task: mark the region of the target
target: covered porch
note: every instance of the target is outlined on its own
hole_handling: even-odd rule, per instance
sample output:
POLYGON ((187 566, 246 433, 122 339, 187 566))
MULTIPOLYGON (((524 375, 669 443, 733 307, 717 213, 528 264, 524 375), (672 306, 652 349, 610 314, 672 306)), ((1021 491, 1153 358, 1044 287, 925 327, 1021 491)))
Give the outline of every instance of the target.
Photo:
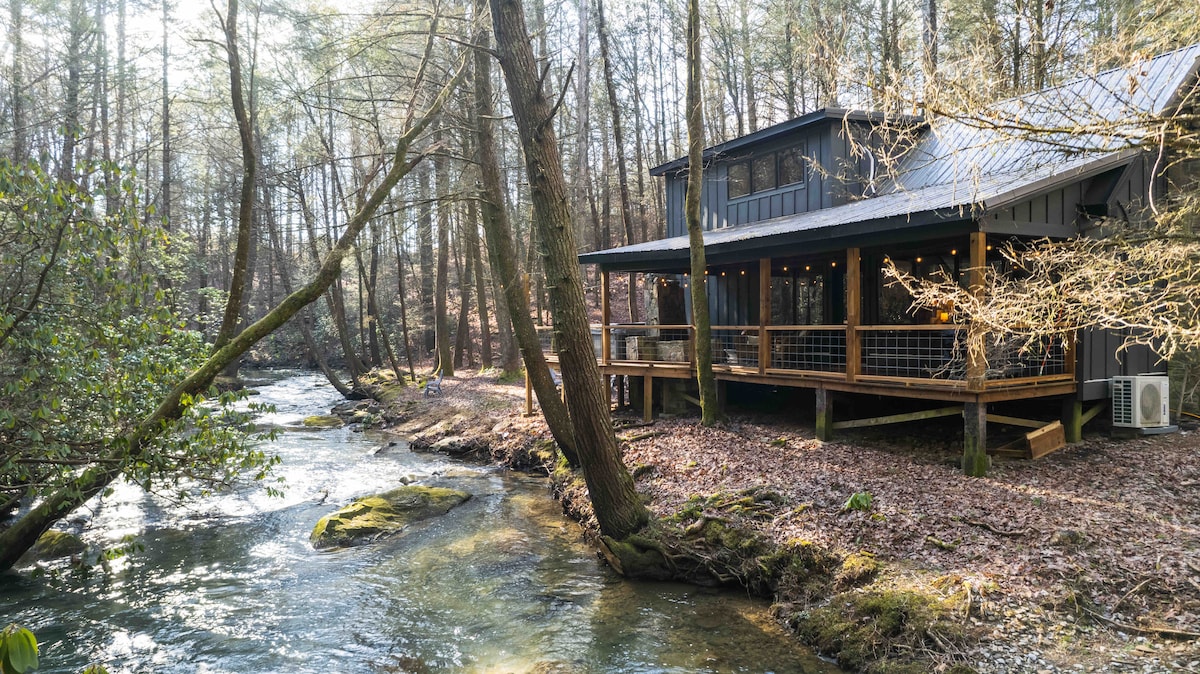
MULTIPOLYGON (((989 346, 986 361, 972 357, 965 345, 972 326, 951 323, 951 311, 909 313, 910 299, 902 289, 887 284, 881 273, 885 258, 916 275, 947 274, 975 292, 983 292, 983 268, 1003 263, 985 231, 961 231, 910 243, 898 241, 833 249, 820 245, 747 261, 716 256, 707 273, 711 312, 713 367, 723 397, 726 382, 736 382, 815 389, 816 399, 816 435, 826 441, 839 429, 962 414, 964 418, 964 463, 984 461, 987 422, 1032 426, 1036 423, 987 413, 989 403, 1075 394, 1077 387, 1072 339, 1019 340, 989 346), (845 419, 835 413, 839 394, 867 394, 932 401, 927 411, 862 419, 845 419)), ((657 265, 600 264, 601 323, 593 326, 593 339, 601 371, 610 382, 630 379, 646 419, 652 418, 655 386, 673 398, 690 399, 685 387, 670 381, 695 380, 695 330, 690 320, 690 279, 686 270, 662 261, 657 265), (647 298, 647 321, 633 324, 612 321, 611 277, 628 272, 647 298)), ((1068 401, 1061 408, 1066 441, 1079 439, 1083 420, 1081 407, 1068 401)), ((544 329, 542 345, 555 362, 553 328, 544 329)), ((621 396, 624 386, 609 387, 621 396)))

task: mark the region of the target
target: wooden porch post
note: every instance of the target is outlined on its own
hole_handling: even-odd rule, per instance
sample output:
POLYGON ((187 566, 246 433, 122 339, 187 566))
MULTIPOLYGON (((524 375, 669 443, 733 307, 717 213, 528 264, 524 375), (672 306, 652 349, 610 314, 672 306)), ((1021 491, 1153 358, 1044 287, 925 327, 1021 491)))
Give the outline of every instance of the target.
POLYGON ((846 281, 847 285, 846 302, 846 381, 854 382, 859 373, 861 361, 861 349, 857 327, 860 323, 862 290, 861 288, 860 249, 856 247, 847 248, 846 281))
POLYGON ((815 389, 816 401, 816 417, 815 430, 817 439, 825 442, 831 439, 833 427, 833 407, 832 392, 822 386, 815 389))
POLYGON ((610 289, 610 279, 608 270, 601 270, 601 312, 602 316, 601 323, 601 364, 608 365, 610 358, 610 341, 611 339, 609 326, 611 322, 610 289))
POLYGON ((771 348, 766 327, 770 324, 771 306, 771 258, 760 258, 759 267, 759 292, 760 296, 759 321, 758 369, 760 374, 764 374, 770 363, 771 348))

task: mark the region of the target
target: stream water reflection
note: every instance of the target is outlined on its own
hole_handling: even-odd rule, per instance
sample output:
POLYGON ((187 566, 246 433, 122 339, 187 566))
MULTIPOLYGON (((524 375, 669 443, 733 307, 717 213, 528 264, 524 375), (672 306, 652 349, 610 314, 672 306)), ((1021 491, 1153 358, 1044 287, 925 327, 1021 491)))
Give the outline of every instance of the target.
MULTIPOLYGON (((110 546, 132 533, 145 549, 85 578, 67 573, 36 578, 27 573, 0 575, 0 620, 19 622, 34 630, 42 642, 42 673, 78 672, 89 662, 103 662, 113 674, 128 672, 236 674, 314 672, 836 672, 800 647, 772 622, 763 604, 738 595, 673 584, 625 582, 600 564, 574 524, 564 518, 541 480, 458 463, 444 457, 412 453, 402 444, 374 452, 387 438, 339 429, 283 432, 267 449, 284 459, 276 472, 286 480, 284 497, 269 497, 258 484, 180 505, 125 485, 94 503, 72 524, 92 544, 110 546), (471 492, 474 498, 445 516, 420 523, 398 538, 358 548, 318 553, 308 545, 308 533, 318 518, 358 495, 395 486, 403 476, 471 492)), ((289 426, 304 416, 326 412, 339 398, 317 374, 292 373, 261 388, 260 401, 278 408, 261 422, 289 426)))

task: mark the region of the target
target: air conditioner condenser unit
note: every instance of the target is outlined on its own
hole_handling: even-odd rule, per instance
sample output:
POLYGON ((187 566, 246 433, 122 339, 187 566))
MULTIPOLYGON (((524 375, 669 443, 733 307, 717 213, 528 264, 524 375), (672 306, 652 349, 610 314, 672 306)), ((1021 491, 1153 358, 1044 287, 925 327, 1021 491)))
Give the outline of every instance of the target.
POLYGON ((1135 376, 1118 376, 1112 378, 1112 423, 1113 427, 1136 428, 1162 428, 1170 425, 1169 404, 1169 378, 1164 375, 1137 375, 1135 376))

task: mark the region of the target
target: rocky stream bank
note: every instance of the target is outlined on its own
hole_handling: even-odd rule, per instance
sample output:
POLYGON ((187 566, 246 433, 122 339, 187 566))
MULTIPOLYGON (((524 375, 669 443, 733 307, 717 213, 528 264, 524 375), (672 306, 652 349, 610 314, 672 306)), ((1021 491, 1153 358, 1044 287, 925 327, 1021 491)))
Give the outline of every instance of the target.
MULTIPOLYGON (((1176 435, 1117 442, 1099 434, 1043 460, 998 463, 986 479, 966 479, 957 471, 955 428, 929 425, 882 435, 859 434, 825 444, 814 439, 811 426, 781 418, 735 417, 717 429, 701 429, 694 419, 662 419, 649 424, 619 413, 614 418, 625 460, 656 519, 647 535, 621 542, 595 540, 609 561, 625 573, 740 586, 773 601, 776 616, 800 638, 848 669, 872 672, 938 672, 1200 671, 1200 466, 1195 461, 1198 433, 1188 429, 1176 435)), ((548 475, 563 508, 592 532, 597 532, 582 481, 557 466, 548 432, 538 416, 522 417, 524 388, 484 372, 445 380, 442 396, 423 397, 421 389, 378 377, 369 386, 379 405, 363 402, 340 411, 408 438, 414 451, 434 451, 548 475)))

